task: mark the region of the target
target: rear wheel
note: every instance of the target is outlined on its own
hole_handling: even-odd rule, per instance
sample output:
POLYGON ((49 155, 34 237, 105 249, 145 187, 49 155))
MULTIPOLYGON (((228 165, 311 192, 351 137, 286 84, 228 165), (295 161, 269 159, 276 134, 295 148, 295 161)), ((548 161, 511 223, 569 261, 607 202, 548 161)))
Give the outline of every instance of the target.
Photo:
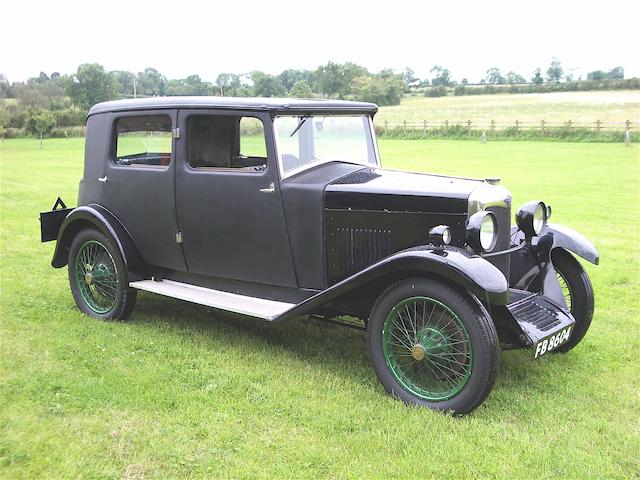
POLYGON ((594 295, 592 286, 587 273, 573 255, 563 249, 555 249, 552 253, 552 261, 558 281, 561 287, 568 307, 576 322, 568 342, 557 348, 554 352, 567 352, 576 346, 584 337, 590 326, 594 310, 594 295))
POLYGON ((78 233, 71 245, 68 262, 68 275, 73 296, 79 309, 84 313, 93 317, 103 319, 126 319, 130 314, 135 304, 136 296, 136 291, 128 286, 128 273, 118 249, 113 245, 112 241, 96 229, 85 229, 78 233))
POLYGON ((374 305, 368 324, 368 344, 370 356, 378 377, 386 390, 407 403, 423 405, 433 409, 451 411, 457 414, 467 413, 479 406, 492 389, 498 369, 500 352, 497 334, 493 323, 484 310, 471 298, 438 281, 427 279, 409 279, 394 284, 385 290, 374 305))

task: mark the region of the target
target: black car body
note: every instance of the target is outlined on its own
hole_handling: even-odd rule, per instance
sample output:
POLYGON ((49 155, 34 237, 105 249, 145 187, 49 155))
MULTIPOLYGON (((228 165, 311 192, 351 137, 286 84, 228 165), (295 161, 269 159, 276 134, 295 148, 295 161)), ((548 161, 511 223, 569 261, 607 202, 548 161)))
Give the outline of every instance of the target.
POLYGON ((127 318, 140 289, 273 321, 310 313, 332 319, 346 314, 363 320, 369 331, 369 350, 377 373, 386 389, 406 401, 465 414, 481 403, 493 384, 500 348, 532 348, 535 358, 553 350, 564 351, 578 343, 588 328, 593 311, 593 294, 588 278, 571 252, 597 265, 599 256, 592 244, 573 230, 546 223, 551 209, 538 201, 523 205, 512 228, 511 194, 495 180, 480 180, 384 170, 380 164, 372 121, 378 107, 369 103, 317 100, 178 97, 107 102, 94 106, 88 115, 84 175, 79 187, 78 207, 42 213, 42 239, 57 240, 52 266, 69 266, 69 277, 78 306, 86 313, 100 318, 127 318), (448 326, 436 317, 451 318, 448 326))

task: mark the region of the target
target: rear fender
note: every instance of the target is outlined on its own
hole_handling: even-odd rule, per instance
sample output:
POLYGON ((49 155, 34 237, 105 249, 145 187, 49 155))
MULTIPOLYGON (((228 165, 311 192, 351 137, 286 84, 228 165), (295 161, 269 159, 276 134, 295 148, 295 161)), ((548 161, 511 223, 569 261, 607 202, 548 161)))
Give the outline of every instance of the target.
POLYGON ((399 278, 419 275, 436 276, 456 285, 469 292, 486 304, 503 305, 508 301, 508 283, 502 272, 486 260, 478 256, 471 255, 460 249, 435 249, 431 247, 417 247, 391 255, 378 262, 311 297, 276 319, 279 320, 314 311, 361 287, 366 287, 385 277, 399 278))
POLYGON ((70 246, 77 233, 85 228, 96 228, 113 240, 115 245, 118 249, 128 270, 133 273, 143 275, 147 273, 149 269, 140 254, 128 231, 114 215, 102 206, 95 204, 78 207, 72 210, 65 219, 59 231, 52 261, 52 266, 58 269, 67 265, 70 246))

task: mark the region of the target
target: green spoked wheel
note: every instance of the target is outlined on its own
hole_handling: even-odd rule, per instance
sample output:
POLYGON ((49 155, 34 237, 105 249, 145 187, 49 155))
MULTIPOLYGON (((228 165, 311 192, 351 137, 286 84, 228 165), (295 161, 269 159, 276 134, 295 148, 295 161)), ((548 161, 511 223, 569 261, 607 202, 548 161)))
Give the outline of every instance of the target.
POLYGON ((136 297, 136 291, 128 286, 128 272, 119 251, 114 245, 112 240, 96 229, 85 229, 78 233, 71 244, 68 262, 69 280, 74 298, 79 309, 84 313, 90 316, 102 319, 126 319, 134 308, 136 297))
POLYGON ((385 322, 382 337, 382 348, 388 368, 403 387, 420 398, 432 401, 439 401, 449 399, 460 392, 469 379, 472 369, 472 348, 469 336, 464 325, 456 314, 444 304, 434 299, 420 296, 405 299, 392 308, 385 322))
POLYGON ((469 292, 459 291, 438 280, 423 278, 416 278, 401 281, 391 285, 379 296, 372 309, 368 324, 368 347, 373 366, 380 381, 387 391, 405 402, 426 406, 433 409, 462 414, 470 412, 482 403, 492 389, 499 365, 500 348, 494 324, 484 308, 469 292))
POLYGON ((102 244, 95 240, 89 240, 81 246, 76 257, 76 280, 83 299, 88 307, 96 313, 103 314, 111 310, 117 302, 118 286, 118 271, 114 260, 106 247, 102 244))

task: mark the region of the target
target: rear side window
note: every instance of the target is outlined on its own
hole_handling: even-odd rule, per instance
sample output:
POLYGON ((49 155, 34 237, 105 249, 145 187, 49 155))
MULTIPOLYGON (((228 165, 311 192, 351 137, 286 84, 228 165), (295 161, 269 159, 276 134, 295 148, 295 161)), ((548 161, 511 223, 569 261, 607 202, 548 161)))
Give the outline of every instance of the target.
POLYGON ((188 162, 191 167, 198 168, 231 170, 241 172, 259 172, 265 170, 267 157, 265 136, 263 123, 257 118, 249 116, 219 115, 204 115, 194 114, 189 117, 187 122, 188 138, 188 162))
POLYGON ((148 115, 144 116, 130 116, 117 119, 116 126, 115 164, 125 166, 168 166, 171 160, 172 138, 172 128, 171 117, 164 115, 148 115))

